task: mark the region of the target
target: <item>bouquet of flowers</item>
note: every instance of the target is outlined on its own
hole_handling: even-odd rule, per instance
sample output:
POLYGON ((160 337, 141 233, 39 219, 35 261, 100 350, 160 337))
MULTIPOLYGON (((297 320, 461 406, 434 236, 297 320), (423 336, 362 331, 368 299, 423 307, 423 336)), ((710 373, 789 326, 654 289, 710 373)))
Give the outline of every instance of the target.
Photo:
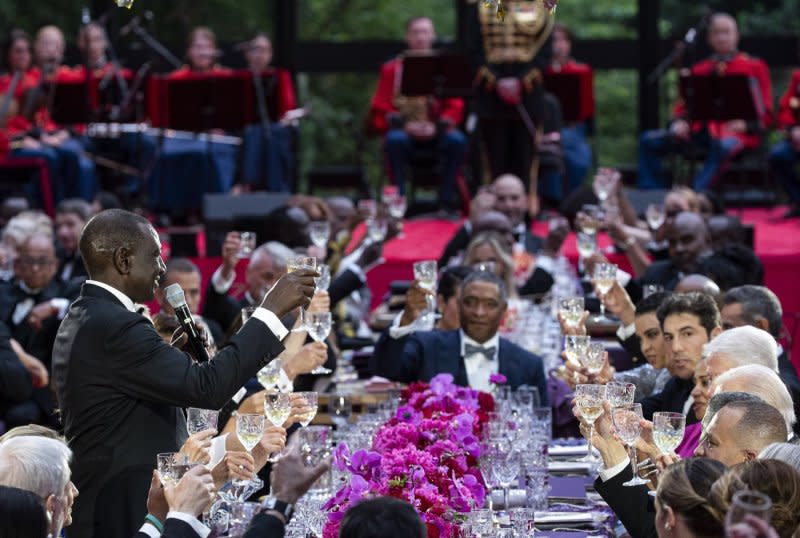
POLYGON ((389 495, 407 501, 414 506, 427 526, 428 536, 433 538, 454 536, 464 514, 477 507, 482 508, 486 494, 485 485, 477 463, 481 453, 480 437, 489 413, 495 408, 492 395, 455 385, 451 374, 440 374, 428 383, 414 383, 403 392, 406 404, 398 408, 395 416, 378 429, 374 436, 371 449, 351 451, 345 444, 337 445, 332 464, 338 470, 349 474, 349 483, 338 490, 325 506, 329 514, 323 537, 330 538, 338 536, 339 525, 348 508, 365 497, 389 495))

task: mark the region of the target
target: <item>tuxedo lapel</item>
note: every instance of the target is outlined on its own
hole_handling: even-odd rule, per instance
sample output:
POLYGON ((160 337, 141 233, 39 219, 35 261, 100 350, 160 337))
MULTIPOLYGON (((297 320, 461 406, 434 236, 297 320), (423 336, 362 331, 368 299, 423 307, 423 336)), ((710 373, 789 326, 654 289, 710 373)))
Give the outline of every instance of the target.
POLYGON ((503 375, 507 378, 507 385, 512 386, 517 386, 523 383, 518 379, 521 375, 517 357, 510 353, 510 349, 506 340, 502 336, 499 340, 498 361, 499 359, 498 369, 499 373, 503 375))
POLYGON ((439 372, 450 372, 454 377, 454 381, 457 385, 468 386, 468 381, 464 359, 461 355, 461 339, 459 330, 453 330, 451 331, 435 331, 434 334, 438 333, 439 338, 434 339, 435 344, 432 350, 436 366, 435 370, 439 372))

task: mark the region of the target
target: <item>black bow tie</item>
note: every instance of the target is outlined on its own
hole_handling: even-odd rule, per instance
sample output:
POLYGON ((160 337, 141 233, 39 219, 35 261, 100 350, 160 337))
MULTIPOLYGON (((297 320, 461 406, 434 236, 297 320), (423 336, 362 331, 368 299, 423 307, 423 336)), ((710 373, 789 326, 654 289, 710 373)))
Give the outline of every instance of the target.
POLYGON ((468 343, 465 343, 465 357, 469 357, 474 355, 479 354, 483 355, 488 361, 494 360, 495 355, 496 351, 496 347, 485 347, 472 345, 468 343))

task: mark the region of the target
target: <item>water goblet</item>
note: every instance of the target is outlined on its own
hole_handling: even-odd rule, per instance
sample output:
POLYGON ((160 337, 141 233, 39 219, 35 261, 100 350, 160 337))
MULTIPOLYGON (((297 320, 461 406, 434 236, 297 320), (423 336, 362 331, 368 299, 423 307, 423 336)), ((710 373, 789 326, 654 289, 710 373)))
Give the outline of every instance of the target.
POLYGON ((567 326, 571 328, 576 329, 580 327, 580 322, 583 316, 585 306, 583 297, 572 297, 568 298, 562 299, 559 302, 559 314, 567 326))
POLYGON ((598 321, 607 321, 608 319, 605 313, 605 304, 602 299, 611 289, 616 281, 617 270, 618 268, 616 264, 606 263, 598 263, 595 267, 593 275, 593 282, 599 293, 601 312, 599 316, 595 318, 598 321))
POLYGON ((632 383, 627 383, 615 381, 612 381, 606 384, 606 396, 607 400, 612 407, 617 407, 634 403, 636 386, 632 383))
POLYGON ((376 218, 367 219, 366 224, 366 228, 367 234, 370 240, 377 243, 383 241, 386 237, 388 227, 386 219, 376 218))
POLYGON ((218 419, 218 411, 191 407, 187 409, 187 416, 186 421, 188 434, 192 435, 208 429, 217 429, 218 419))
POLYGON ((596 384, 580 384, 576 386, 575 394, 575 398, 578 410, 581 416, 590 425, 590 431, 587 440, 588 449, 587 456, 579 461, 594 463, 597 461, 593 453, 592 439, 594 430, 594 423, 603 413, 603 401, 605 398, 605 386, 596 384))
POLYGON ((318 411, 318 393, 316 392, 306 391, 308 392, 296 392, 295 394, 300 396, 304 400, 304 405, 307 409, 307 412, 303 413, 299 420, 302 427, 307 427, 312 422, 318 411))
POLYGON ((565 335, 565 348, 564 350, 568 360, 570 360, 575 365, 580 366, 580 357, 585 354, 591 341, 591 337, 584 335, 565 335))
POLYGON ((736 527, 744 523, 747 516, 753 516, 769 524, 771 520, 772 510, 772 500, 768 495, 754 490, 742 490, 737 492, 733 495, 731 504, 727 511, 724 524, 725 532, 725 536, 731 536, 735 535, 736 527))
POLYGON ((588 373, 593 375, 599 373, 603 368, 605 364, 605 347, 603 343, 599 341, 591 341, 588 345, 586 350, 583 354, 579 356, 579 361, 582 367, 586 369, 588 373))
POLYGON ((653 415, 653 438, 656 445, 660 449, 662 453, 671 453, 678 447, 683 439, 685 428, 686 417, 682 413, 668 412, 655 412, 653 415))
POLYGON ((592 256, 597 251, 596 235, 583 232, 578 232, 576 235, 577 248, 581 259, 584 260, 592 256))
POLYGON ((331 280, 330 267, 326 264, 318 264, 317 269, 320 276, 315 278, 316 290, 319 291, 328 291, 330 284, 331 280))
POLYGON ((251 255, 256 246, 256 236, 255 232, 243 231, 239 232, 240 240, 240 246, 237 254, 237 258, 242 259, 250 258, 251 255))
POLYGON ((329 221, 325 220, 318 221, 313 221, 309 223, 309 233, 312 243, 319 248, 325 248, 328 244, 330 237, 331 229, 329 221))
POLYGON ((645 215, 649 228, 654 232, 658 230, 664 223, 666 219, 666 212, 663 204, 652 203, 647 206, 645 211, 645 215))
POLYGON ((642 409, 641 404, 635 403, 612 408, 612 421, 617 434, 622 441, 628 448, 630 452, 630 458, 633 475, 632 479, 622 484, 625 486, 631 486, 646 485, 649 480, 639 478, 637 468, 637 451, 635 445, 636 440, 640 437, 641 429, 642 409))
MULTIPOLYGON (((332 327, 332 316, 331 312, 315 312, 311 313, 305 312, 305 329, 311 338, 316 342, 324 342, 329 335, 332 327)), ((330 374, 332 370, 321 365, 310 372, 312 374, 319 375, 330 374)))
POLYGON ((332 421, 340 430, 347 426, 350 417, 352 413, 352 403, 350 398, 346 395, 339 393, 335 393, 330 396, 328 407, 328 411, 332 421))

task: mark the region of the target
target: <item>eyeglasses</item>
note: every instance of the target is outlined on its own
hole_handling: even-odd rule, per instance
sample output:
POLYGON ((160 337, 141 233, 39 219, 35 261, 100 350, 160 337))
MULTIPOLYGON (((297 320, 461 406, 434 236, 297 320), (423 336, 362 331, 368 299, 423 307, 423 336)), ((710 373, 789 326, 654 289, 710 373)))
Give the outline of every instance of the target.
POLYGON ((20 265, 30 267, 38 266, 41 267, 48 267, 52 265, 56 261, 52 258, 48 257, 43 257, 37 258, 25 256, 22 256, 16 259, 20 265))

